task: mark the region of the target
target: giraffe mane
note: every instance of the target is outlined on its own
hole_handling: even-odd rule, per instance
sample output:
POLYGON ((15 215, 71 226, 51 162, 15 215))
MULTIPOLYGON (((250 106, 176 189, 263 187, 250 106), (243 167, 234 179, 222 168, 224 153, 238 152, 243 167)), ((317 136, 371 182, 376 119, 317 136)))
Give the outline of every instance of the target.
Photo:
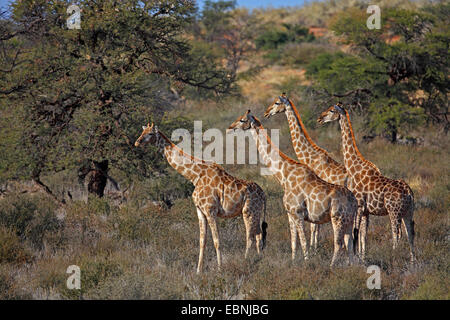
POLYGON ((308 133, 307 132, 306 128, 304 125, 297 109, 290 99, 288 99, 289 102, 296 116, 298 122, 302 130, 304 135, 307 140, 312 146, 314 149, 324 154, 328 155, 328 152, 317 145, 315 143, 310 137, 308 133))
MULTIPOLYGON (((282 158, 292 163, 303 165, 305 165, 291 158, 284 153, 277 147, 275 146, 265 131, 264 134, 264 135, 271 147, 275 148, 276 152, 277 150, 278 152, 281 157, 282 158)), ((264 131, 264 127, 263 126, 257 117, 253 116, 260 124, 258 128, 259 129, 263 129, 264 131)))
POLYGON ((378 171, 379 173, 379 170, 377 166, 370 161, 364 158, 362 154, 360 152, 356 144, 356 142, 349 114, 346 109, 343 109, 345 112, 351 136, 353 146, 358 156, 367 164, 378 171))

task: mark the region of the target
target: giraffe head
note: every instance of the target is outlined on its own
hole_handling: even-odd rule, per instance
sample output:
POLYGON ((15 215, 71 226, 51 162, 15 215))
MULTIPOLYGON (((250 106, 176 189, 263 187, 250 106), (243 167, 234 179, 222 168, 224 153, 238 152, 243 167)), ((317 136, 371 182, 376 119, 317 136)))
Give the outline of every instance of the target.
POLYGON ((261 125, 260 121, 252 115, 250 110, 248 110, 245 114, 241 116, 230 125, 227 131, 227 132, 233 130, 233 131, 238 129, 241 130, 248 130, 252 128, 259 128, 261 125))
POLYGON ((345 115, 345 111, 341 104, 339 103, 337 104, 332 106, 327 109, 326 111, 322 112, 320 116, 318 117, 317 122, 320 124, 325 124, 323 123, 339 120, 341 115, 345 115))
POLYGON ((144 145, 148 143, 155 144, 153 145, 157 144, 157 140, 158 128, 152 123, 153 124, 148 123, 147 126, 142 126, 143 131, 142 132, 138 139, 136 140, 135 145, 137 148, 140 144, 144 145))
POLYGON ((282 95, 278 96, 272 104, 266 110, 264 114, 264 117, 269 118, 275 114, 285 112, 287 107, 291 105, 291 104, 288 98, 285 93, 282 93, 282 95))

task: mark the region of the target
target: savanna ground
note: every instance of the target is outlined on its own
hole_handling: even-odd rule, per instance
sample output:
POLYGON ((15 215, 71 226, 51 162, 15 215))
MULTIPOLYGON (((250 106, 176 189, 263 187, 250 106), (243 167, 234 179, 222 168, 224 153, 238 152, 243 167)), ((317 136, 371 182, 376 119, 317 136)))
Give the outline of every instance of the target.
MULTIPOLYGON (((255 181, 262 186, 268 197, 267 221, 269 225, 267 245, 261 258, 254 251, 248 259, 244 260, 245 232, 242 218, 219 219, 219 228, 223 258, 223 270, 218 272, 215 252, 209 232, 205 261, 205 271, 199 276, 195 272, 198 255, 198 223, 191 197, 175 200, 171 208, 144 201, 160 183, 171 184, 170 179, 136 186, 125 205, 114 206, 110 200, 90 197, 88 201, 73 201, 58 211, 52 201, 39 193, 34 195, 21 194, 9 195, 0 201, 1 221, 0 262, 0 293, 2 299, 253 299, 449 299, 449 235, 448 231, 449 185, 449 138, 437 131, 415 132, 425 140, 420 146, 393 145, 380 137, 366 144, 361 139, 365 130, 360 119, 355 114, 353 123, 361 152, 378 166, 388 177, 405 179, 414 191, 416 204, 415 210, 417 263, 414 267, 408 264, 409 251, 404 232, 400 247, 394 252, 391 247, 391 231, 388 217, 371 217, 368 240, 367 264, 330 269, 329 265, 333 249, 331 225, 322 226, 318 253, 305 263, 301 257, 293 263, 290 258, 290 236, 287 219, 282 204, 282 190, 273 178, 260 176, 257 165, 224 165, 233 175, 255 181), (369 290, 366 285, 368 264, 381 266, 381 290, 369 290), (67 267, 74 264, 81 268, 81 290, 66 289, 67 267)), ((270 86, 249 99, 249 104, 231 100, 220 103, 190 103, 176 112, 193 120, 203 120, 203 130, 216 127, 224 132, 231 122, 249 108, 259 117, 277 92, 278 88, 270 86)), ((324 107, 307 103, 297 105, 313 139, 340 160, 340 133, 337 124, 318 128, 313 122, 324 107)), ((284 114, 263 122, 267 128, 280 128, 280 148, 293 156, 288 127, 284 114)), ((74 177, 53 176, 46 180, 56 191, 60 182, 74 177)))

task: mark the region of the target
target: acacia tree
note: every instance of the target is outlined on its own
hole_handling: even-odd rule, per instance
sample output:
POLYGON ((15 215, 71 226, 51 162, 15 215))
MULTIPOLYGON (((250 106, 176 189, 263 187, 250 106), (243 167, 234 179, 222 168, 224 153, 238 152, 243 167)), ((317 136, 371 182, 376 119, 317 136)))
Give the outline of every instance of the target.
POLYGON ((449 11, 449 4, 438 4, 419 10, 391 9, 382 9, 382 28, 370 30, 366 27, 367 14, 363 10, 350 9, 337 15, 331 24, 331 28, 344 44, 350 45, 350 53, 325 54, 320 56, 308 66, 308 75, 315 81, 317 92, 321 93, 323 97, 339 99, 351 105, 360 107, 362 111, 369 112, 370 126, 376 130, 387 131, 391 134, 391 140, 395 142, 401 123, 418 124, 423 119, 442 125, 447 131, 450 127, 448 104, 448 95, 449 81, 448 77, 449 65, 448 53, 449 47, 449 31, 445 13, 449 11))
POLYGON ((225 61, 224 66, 229 72, 228 76, 233 82, 236 78, 241 61, 247 60, 248 57, 255 49, 254 39, 259 27, 258 21, 255 16, 249 13, 247 9, 236 8, 236 0, 227 1, 221 0, 215 2, 206 0, 200 15, 193 29, 197 39, 201 41, 203 45, 207 44, 211 47, 210 50, 215 55, 225 61))
POLYGON ((11 18, 3 19, 0 25, 0 45, 2 53, 0 88, 1 100, 2 125, 1 135, 7 137, 8 142, 0 145, 1 151, 10 155, 1 162, 0 172, 3 179, 20 178, 31 178, 50 192, 41 180, 42 175, 68 169, 77 170, 82 180, 89 174, 89 191, 102 197, 109 169, 113 167, 129 175, 137 174, 147 178, 153 170, 163 169, 162 163, 131 146, 140 131, 140 125, 152 119, 162 122, 163 130, 181 124, 162 116, 176 103, 176 97, 171 93, 170 86, 175 83, 223 94, 233 89, 233 81, 227 76, 227 72, 210 59, 202 59, 202 52, 193 53, 185 33, 196 11, 192 2, 179 0, 157 1, 137 1, 133 0, 117 1, 77 1, 81 10, 81 30, 68 30, 66 26, 68 1, 18 0, 12 4, 11 18))

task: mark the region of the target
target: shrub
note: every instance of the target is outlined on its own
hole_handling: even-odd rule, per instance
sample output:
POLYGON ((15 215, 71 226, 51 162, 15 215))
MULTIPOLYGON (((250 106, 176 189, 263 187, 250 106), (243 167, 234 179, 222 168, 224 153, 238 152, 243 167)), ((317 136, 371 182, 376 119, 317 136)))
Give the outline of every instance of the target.
POLYGON ((264 49, 266 50, 275 49, 282 45, 286 43, 312 42, 315 38, 313 34, 310 34, 308 29, 298 25, 283 24, 283 29, 274 30, 272 29, 266 31, 256 38, 255 42, 258 49, 264 49))
POLYGON ((278 55, 279 58, 278 63, 284 65, 293 65, 291 66, 300 65, 304 65, 308 64, 314 60, 318 55, 325 53, 331 53, 334 51, 331 47, 324 45, 312 43, 289 43, 278 50, 280 51, 278 55))
POLYGON ((46 239, 62 228, 62 223, 58 220, 54 211, 54 205, 48 199, 23 195, 13 195, 0 201, 0 224, 14 231, 22 241, 27 241, 36 248, 41 249, 46 239))
POLYGON ((427 276, 417 289, 408 299, 421 300, 450 300, 450 282, 447 276, 442 274, 432 275, 427 276))
POLYGON ((29 254, 14 231, 4 226, 0 226, 0 263, 22 262, 26 261, 30 258, 29 254))
POLYGON ((152 206, 148 208, 138 209, 131 206, 123 207, 113 215, 111 222, 116 230, 116 234, 119 239, 135 241, 139 243, 145 243, 154 238, 152 229, 158 229, 161 222, 158 206, 152 206))
POLYGON ((93 259, 89 257, 79 265, 81 272, 81 277, 80 281, 81 285, 81 289, 74 289, 70 290, 66 288, 65 282, 60 286, 62 295, 67 298, 72 299, 78 299, 89 294, 90 291, 96 288, 109 278, 111 279, 120 277, 123 273, 122 266, 118 263, 102 257, 100 259, 96 258, 93 259))
POLYGON ((308 289, 304 287, 300 287, 298 288, 292 289, 288 294, 287 298, 290 300, 311 300, 312 298, 310 294, 308 289))
POLYGON ((169 169, 167 174, 156 177, 141 183, 136 183, 130 198, 139 206, 148 201, 161 201, 168 207, 172 206, 176 199, 189 197, 192 193, 194 188, 192 184, 175 170, 169 169))

